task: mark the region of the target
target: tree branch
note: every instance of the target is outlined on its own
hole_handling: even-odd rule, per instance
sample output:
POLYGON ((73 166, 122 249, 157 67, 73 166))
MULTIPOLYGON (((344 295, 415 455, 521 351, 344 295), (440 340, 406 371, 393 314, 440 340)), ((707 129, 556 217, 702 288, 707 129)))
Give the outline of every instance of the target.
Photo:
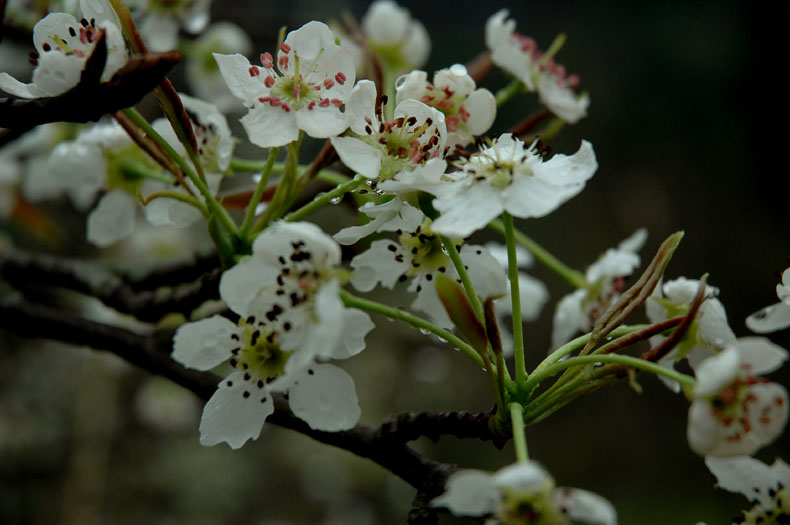
POLYGON ((87 262, 39 253, 33 253, 16 250, 6 250, 0 256, 0 275, 11 284, 24 288, 34 284, 60 287, 95 297, 108 306, 122 313, 130 314, 142 321, 154 322, 173 312, 188 314, 207 300, 217 298, 220 270, 217 266, 199 276, 192 276, 195 280, 186 284, 166 283, 165 277, 175 277, 175 272, 167 272, 148 281, 149 284, 176 285, 169 293, 158 293, 156 289, 137 290, 114 273, 87 262))

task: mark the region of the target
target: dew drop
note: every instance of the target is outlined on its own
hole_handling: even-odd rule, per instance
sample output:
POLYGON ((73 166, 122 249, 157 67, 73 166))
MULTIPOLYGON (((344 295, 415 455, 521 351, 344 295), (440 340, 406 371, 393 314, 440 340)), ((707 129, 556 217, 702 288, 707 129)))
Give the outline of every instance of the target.
POLYGON ((430 335, 431 333, 431 332, 425 329, 421 328, 419 330, 421 334, 426 335, 430 335))
POLYGON ((330 204, 331 204, 335 205, 340 203, 343 199, 343 196, 341 195, 333 197, 329 200, 330 204))
POLYGON ((407 75, 401 75, 395 82, 395 88, 396 90, 400 90, 405 84, 407 80, 407 75))

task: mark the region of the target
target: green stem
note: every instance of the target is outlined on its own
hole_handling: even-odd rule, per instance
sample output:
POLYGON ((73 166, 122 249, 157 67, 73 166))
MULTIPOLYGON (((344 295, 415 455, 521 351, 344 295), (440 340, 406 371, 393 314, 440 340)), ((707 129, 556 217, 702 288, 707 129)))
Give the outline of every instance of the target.
POLYGON ((152 200, 159 198, 168 198, 180 201, 190 205, 196 208, 206 217, 208 216, 209 212, 205 205, 196 198, 189 195, 187 193, 173 190, 162 190, 158 191, 154 191, 141 200, 144 207, 152 200))
POLYGON ((347 176, 332 170, 321 170, 315 175, 315 179, 328 184, 336 186, 343 184, 351 180, 351 178, 347 176))
POLYGON ((370 312, 377 313, 386 317, 402 321, 414 327, 434 334, 448 342, 460 350, 482 367, 486 366, 483 360, 477 351, 471 346, 447 330, 443 329, 424 319, 413 315, 396 308, 374 301, 356 296, 344 290, 340 290, 340 296, 346 306, 370 312))
POLYGON ((518 273, 518 263, 516 253, 513 218, 508 212, 503 212, 502 219, 504 225, 507 251, 508 257, 508 275, 511 290, 512 322, 514 345, 515 366, 516 380, 519 384, 527 380, 523 334, 523 324, 521 314, 521 304, 518 273))
POLYGON ((614 354, 606 355, 592 355, 572 357, 564 361, 554 364, 543 369, 542 371, 533 373, 528 382, 534 386, 564 370, 575 366, 598 363, 610 363, 623 365, 665 377, 686 386, 693 387, 696 383, 695 378, 657 364, 634 357, 630 356, 614 354))
POLYGON ((512 98, 520 93, 525 89, 525 85, 518 79, 514 79, 506 86, 498 90, 495 96, 496 106, 500 107, 510 100, 512 98))
POLYGON ((260 202, 264 192, 268 184, 269 178, 276 158, 280 151, 279 147, 269 148, 268 158, 261 171, 261 177, 251 200, 246 211, 245 217, 239 232, 240 238, 246 238, 254 221, 256 208, 260 202))
MULTIPOLYGON (((554 351, 541 362, 533 371, 529 383, 532 383, 532 378, 538 373, 557 362, 564 357, 580 348, 584 347, 590 339, 592 334, 588 333, 584 335, 576 338, 563 345, 554 351)), ((611 332, 609 336, 617 338, 637 331, 647 327, 650 325, 635 325, 631 326, 620 326, 611 332)))
MULTIPOLYGON (((514 229, 513 233, 515 241, 519 243, 533 254, 537 260, 554 272, 571 285, 576 288, 587 288, 589 284, 582 273, 569 267, 521 231, 514 229)), ((505 227, 501 219, 490 222, 489 227, 494 230, 503 234, 505 233, 505 227)))
POLYGON ((213 196, 207 186, 195 173, 183 157, 177 153, 169 143, 133 108, 126 108, 121 111, 131 119, 136 124, 173 159, 187 176, 202 195, 207 206, 222 224, 225 229, 232 235, 236 235, 238 231, 237 227, 227 212, 213 196))
POLYGON ((522 462, 527 462, 529 459, 527 448, 523 415, 524 407, 518 403, 510 403, 508 407, 510 411, 512 432, 517 461, 522 462))
POLYGON ((473 285, 464 264, 456 247, 452 240, 444 236, 441 236, 442 243, 447 251, 461 280, 467 295, 478 319, 484 321, 484 314, 482 305, 478 296, 474 289, 473 285))
POLYGON ((350 191, 352 191, 362 184, 365 178, 358 174, 355 178, 340 185, 331 191, 320 194, 309 203, 294 211, 286 215, 283 220, 291 222, 297 221, 319 209, 337 198, 341 197, 350 191))
POLYGON ((156 170, 149 168, 149 166, 137 161, 123 160, 120 165, 120 171, 125 177, 135 179, 148 179, 155 180, 169 184, 175 184, 176 180, 175 178, 160 170, 156 170))

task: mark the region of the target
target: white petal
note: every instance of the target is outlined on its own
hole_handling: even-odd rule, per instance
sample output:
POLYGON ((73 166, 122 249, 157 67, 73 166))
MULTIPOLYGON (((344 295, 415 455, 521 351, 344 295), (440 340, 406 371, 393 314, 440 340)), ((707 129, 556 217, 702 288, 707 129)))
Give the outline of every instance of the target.
POLYGON ((172 357, 178 362, 188 367, 203 371, 212 369, 229 358, 233 349, 239 347, 239 342, 232 339, 233 335, 238 333, 237 326, 226 318, 218 315, 195 322, 184 324, 177 330, 174 337, 172 357))
POLYGON ((427 314, 431 321, 440 327, 450 329, 453 325, 437 293, 434 280, 427 280, 427 274, 418 274, 411 282, 408 291, 413 292, 417 291, 417 297, 410 306, 414 310, 427 314))
POLYGON ((783 348, 774 344, 769 339, 753 336, 738 339, 735 345, 740 355, 741 364, 751 375, 766 374, 776 370, 788 359, 788 352, 783 348))
POLYGON ((501 494, 491 475, 485 472, 474 470, 462 470, 451 475, 447 480, 445 493, 431 501, 431 505, 435 507, 444 507, 450 510, 455 516, 482 516, 495 511, 501 499, 501 494))
POLYGON ((443 214, 432 224, 432 231, 454 238, 463 238, 484 227, 504 210, 499 192, 491 185, 484 183, 476 184, 461 192, 451 197, 440 197, 433 201, 434 207, 443 214))
POLYGON ((353 379, 343 370, 330 364, 314 364, 299 374, 289 389, 289 404, 292 411, 296 416, 304 420, 312 429, 326 431, 338 431, 347 430, 354 427, 358 421, 361 411, 359 407, 353 379))
POLYGON ((264 148, 283 146, 297 139, 299 130, 294 110, 286 112, 280 107, 273 107, 267 104, 260 104, 253 108, 240 120, 252 143, 264 148))
POLYGON ((566 488, 559 488, 555 493, 555 499, 559 507, 567 512, 567 514, 572 520, 594 525, 617 525, 617 514, 613 505, 606 499, 594 493, 582 489, 566 488))
POLYGON ((361 352, 365 347, 365 337, 375 326, 367 313, 353 308, 343 308, 343 321, 344 329, 341 341, 339 343, 328 357, 335 359, 345 359, 353 356, 361 352))
POLYGON ((694 390, 695 397, 705 397, 719 393, 723 388, 733 382, 739 371, 741 362, 739 353, 735 347, 730 347, 719 354, 704 361, 699 367, 697 371, 697 384, 694 390))
POLYGON ((556 79, 547 75, 540 75, 538 80, 537 87, 540 99, 552 113, 571 124, 575 123, 587 115, 587 109, 590 103, 589 96, 585 94, 578 96, 569 88, 559 85, 556 79))
POLYGON ((305 108, 295 112, 296 125, 308 135, 315 138, 327 138, 339 135, 347 129, 348 125, 346 116, 335 106, 330 104, 327 108, 316 105, 312 110, 305 108))
POLYGON ((560 186, 536 177, 518 174, 514 178, 512 184, 502 196, 504 200, 504 208, 515 217, 526 218, 537 218, 542 217, 554 211, 562 204, 583 190, 583 184, 567 185, 560 186))
POLYGON ((253 258, 242 262, 224 272, 221 278, 219 288, 220 294, 231 310, 243 317, 251 315, 250 305, 254 299, 260 295, 264 287, 271 287, 273 282, 276 278, 278 272, 273 266, 265 264, 253 258))
POLYGON ((484 299, 505 295, 509 289, 507 278, 505 272, 494 257, 483 246, 471 245, 464 245, 460 251, 460 255, 467 266, 468 273, 477 294, 484 299))
POLYGON ((294 249, 292 243, 300 241, 304 243, 302 251, 310 253, 312 263, 320 267, 334 266, 340 263, 341 255, 339 245, 319 227, 313 223, 301 222, 285 222, 281 221, 274 224, 257 238, 253 245, 253 252, 255 257, 274 266, 279 267, 279 260, 281 256, 288 260, 294 249))
POLYGON ((554 155, 549 161, 538 164, 533 169, 536 176, 557 185, 563 185, 583 183, 592 177, 597 169, 598 165, 594 151, 590 142, 583 140, 578 151, 572 155, 568 156, 561 154, 554 155))
POLYGON ((381 168, 382 151, 371 146, 362 140, 352 137, 331 137, 331 142, 342 162, 353 171, 362 175, 370 179, 377 179, 381 168))
POLYGON ((752 314, 746 318, 746 324, 749 329, 756 333, 770 333, 790 327, 790 306, 782 302, 766 307, 752 314))
POLYGON ((28 99, 32 99, 50 96, 41 89, 41 88, 33 83, 25 84, 19 81, 7 73, 3 72, 0 72, 0 89, 9 94, 16 97, 28 99))
POLYGON ((509 465, 499 470, 494 476, 494 481, 498 487, 526 493, 532 493, 540 491, 544 486, 547 481, 551 479, 549 474, 537 463, 533 461, 521 462, 509 465))
POLYGON ((178 48, 178 37, 179 25, 176 19, 170 16, 152 13, 151 15, 145 17, 140 26, 140 32, 144 37, 149 49, 154 52, 164 52, 173 50, 178 48))
POLYGON ((266 391, 244 380, 244 372, 233 372, 218 385, 218 389, 205 406, 200 424, 201 444, 205 446, 212 446, 225 441, 234 449, 238 449, 249 439, 257 439, 266 418, 275 411, 271 395, 266 391))
POLYGON ((358 135, 362 136, 367 135, 366 126, 372 126, 374 132, 378 131, 379 122, 375 110, 377 95, 376 84, 369 80, 360 80, 353 89, 346 103, 347 108, 348 122, 352 131, 358 135), (372 124, 367 124, 369 119, 372 124))
POLYGON ((787 471, 787 464, 778 458, 773 465, 769 466, 756 459, 746 456, 724 458, 711 456, 706 456, 705 463, 717 479, 719 488, 742 494, 750 501, 757 500, 762 506, 771 506, 772 498, 769 493, 769 489, 776 489, 780 483, 786 487, 790 481, 787 471))
POLYGON ((241 54, 226 55, 218 53, 213 53, 221 74, 232 94, 244 102, 247 106, 251 106, 257 102, 258 97, 269 93, 261 89, 264 85, 250 76, 249 71, 251 66, 249 61, 241 54))
POLYGON ((100 200, 98 205, 89 215, 87 223, 87 240, 98 247, 106 247, 128 236, 133 232, 136 221, 136 211, 137 205, 134 199, 123 191, 117 190, 108 193, 100 200))
POLYGON ((351 281, 354 287, 358 290, 364 292, 371 291, 380 281, 383 287, 391 289, 402 275, 410 268, 410 262, 403 252, 402 247, 396 242, 388 240, 377 240, 372 242, 370 248, 352 259, 351 265, 354 270, 351 281))
POLYGON ((484 134, 490 128, 494 121, 496 116, 496 100, 492 93, 486 89, 478 89, 471 94, 466 100, 463 105, 470 115, 466 124, 471 134, 477 136, 484 134))
POLYGON ((582 303, 587 293, 585 289, 579 289, 565 296, 558 302, 553 319, 551 351, 555 350, 570 340, 578 331, 585 331, 591 323, 589 319, 583 310, 582 303))
POLYGON ((710 403, 705 400, 699 399, 693 401, 689 409, 687 429, 687 438, 691 449, 696 453, 704 456, 712 453, 721 443, 724 437, 719 422, 714 415, 710 403))

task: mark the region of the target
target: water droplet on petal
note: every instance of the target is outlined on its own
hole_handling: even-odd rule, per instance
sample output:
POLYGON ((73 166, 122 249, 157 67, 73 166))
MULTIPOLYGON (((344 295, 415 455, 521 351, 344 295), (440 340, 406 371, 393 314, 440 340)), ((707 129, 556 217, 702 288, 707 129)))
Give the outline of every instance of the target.
POLYGON ((401 75, 395 82, 395 88, 396 90, 400 90, 405 84, 407 80, 407 75, 401 75))

